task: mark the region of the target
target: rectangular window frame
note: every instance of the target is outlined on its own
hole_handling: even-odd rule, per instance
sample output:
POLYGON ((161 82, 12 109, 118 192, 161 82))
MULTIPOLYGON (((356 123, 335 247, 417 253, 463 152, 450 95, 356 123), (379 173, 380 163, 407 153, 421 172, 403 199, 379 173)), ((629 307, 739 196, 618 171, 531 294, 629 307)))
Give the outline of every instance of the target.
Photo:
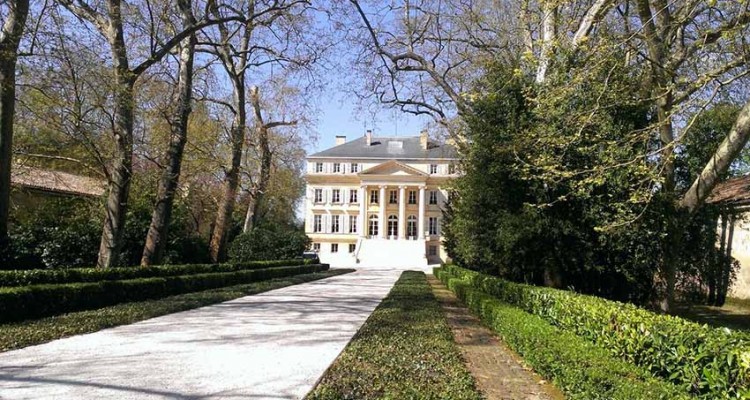
POLYGON ((340 216, 335 214, 331 216, 331 233, 340 233, 341 224, 340 223, 340 216))
POLYGON ((341 203, 341 190, 339 189, 333 189, 332 192, 332 203, 337 203, 335 204, 341 203))
POLYGON ((315 204, 319 204, 323 203, 323 189, 317 188, 313 190, 315 191, 314 192, 313 201, 315 204))
POLYGON ((357 163, 350 163, 350 169, 351 173, 358 173, 359 171, 359 164, 357 163))
POLYGON ((390 190, 389 193, 389 204, 398 204, 398 191, 396 190, 390 190))
POLYGON ((356 215, 350 215, 349 218, 349 233, 357 233, 357 228, 358 216, 356 215))
POLYGON ((324 166, 322 162, 316 162, 315 165, 314 169, 315 173, 323 173, 324 171, 324 166))
POLYGON ((436 164, 430 164, 430 174, 433 175, 438 173, 438 165, 436 164))
POLYGON ((437 217, 429 217, 428 222, 428 234, 431 236, 438 235, 438 228, 439 222, 437 217))
POLYGON ((321 245, 320 243, 313 243, 312 246, 312 250, 317 253, 320 253, 321 245))
POLYGON ((430 190, 429 203, 431 205, 437 205, 438 203, 438 194, 437 196, 438 191, 436 190, 432 190, 431 192, 430 190))
POLYGON ((349 202, 353 204, 357 204, 358 202, 358 190, 354 189, 350 189, 349 194, 349 202))
POLYGON ((371 190, 370 193, 370 204, 379 204, 379 191, 377 190, 371 190))
POLYGON ((333 163, 333 173, 341 173, 341 163, 333 163))
POLYGON ((315 214, 313 217, 313 232, 316 233, 321 233, 323 224, 322 221, 322 215, 320 214, 315 214))
POLYGON ((338 243, 331 243, 331 253, 338 253, 338 243))
POLYGON ((348 249, 350 254, 355 252, 356 248, 356 244, 349 244, 349 249, 348 249))
POLYGON ((413 205, 417 204, 417 191, 415 190, 410 190, 408 196, 408 204, 413 205))

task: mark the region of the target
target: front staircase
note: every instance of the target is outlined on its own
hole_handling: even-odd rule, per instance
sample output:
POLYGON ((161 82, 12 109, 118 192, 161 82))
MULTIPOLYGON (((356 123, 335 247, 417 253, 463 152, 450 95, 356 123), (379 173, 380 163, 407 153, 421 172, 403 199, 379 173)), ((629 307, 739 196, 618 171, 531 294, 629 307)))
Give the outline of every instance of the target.
POLYGON ((426 244, 425 240, 392 240, 381 238, 359 240, 356 252, 356 258, 357 264, 355 268, 360 267, 393 267, 416 268, 427 267, 428 263, 426 256, 426 244))

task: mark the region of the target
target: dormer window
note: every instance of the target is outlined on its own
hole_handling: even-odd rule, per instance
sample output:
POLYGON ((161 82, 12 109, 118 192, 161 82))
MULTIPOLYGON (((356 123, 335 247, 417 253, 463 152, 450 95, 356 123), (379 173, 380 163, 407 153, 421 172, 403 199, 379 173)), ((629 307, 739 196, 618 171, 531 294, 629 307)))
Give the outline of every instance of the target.
POLYGON ((317 162, 319 163, 315 163, 315 172, 318 173, 322 173, 323 171, 323 163, 317 162))

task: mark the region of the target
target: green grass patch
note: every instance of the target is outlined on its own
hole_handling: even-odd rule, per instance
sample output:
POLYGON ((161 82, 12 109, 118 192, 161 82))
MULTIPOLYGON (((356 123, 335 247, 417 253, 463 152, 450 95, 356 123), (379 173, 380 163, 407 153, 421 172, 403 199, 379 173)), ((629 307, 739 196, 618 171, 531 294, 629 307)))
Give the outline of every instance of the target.
POLYGON ((503 302, 475 288, 468 282, 463 279, 452 276, 443 269, 436 269, 436 276, 442 281, 481 318, 483 322, 499 335, 508 346, 519 354, 539 374, 555 383, 569 399, 616 400, 689 399, 688 395, 675 386, 653 377, 646 371, 611 355, 608 351, 570 332, 551 325, 542 318, 503 302))
POLYGON ((354 271, 349 269, 338 269, 321 272, 312 273, 251 283, 167 297, 161 299, 122 304, 94 310, 77 312, 25 322, 0 325, 0 351, 7 351, 79 334, 88 333, 111 327, 128 324, 159 316, 200 307, 280 288, 348 273, 354 271))
POLYGON ((368 319, 343 352, 324 375, 320 382, 307 398, 314 399, 481 399, 480 393, 475 389, 473 378, 463 362, 441 308, 434 296, 424 274, 420 272, 408 271, 403 273, 388 295, 368 319))

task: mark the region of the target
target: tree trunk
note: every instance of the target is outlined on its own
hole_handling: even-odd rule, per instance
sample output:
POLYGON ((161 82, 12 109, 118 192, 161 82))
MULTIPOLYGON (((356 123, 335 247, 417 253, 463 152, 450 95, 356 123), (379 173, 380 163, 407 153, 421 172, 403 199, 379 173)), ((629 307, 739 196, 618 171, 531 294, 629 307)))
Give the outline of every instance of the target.
POLYGON ((247 209, 243 226, 243 233, 247 233, 251 231, 254 227, 253 222, 253 216, 255 212, 255 203, 254 199, 255 197, 255 193, 251 193, 249 197, 250 197, 249 203, 247 209))
POLYGON ((243 77, 234 77, 233 82, 234 87, 233 99, 235 111, 235 115, 231 132, 232 152, 230 166, 226 173, 222 186, 222 195, 217 212, 214 228, 210 243, 210 257, 213 263, 223 261, 226 252, 227 236, 236 200, 240 179, 240 171, 245 135, 246 114, 245 109, 245 85, 243 77))
POLYGON ((727 238, 726 249, 723 260, 717 296, 715 305, 719 307, 723 306, 725 304, 729 288, 732 265, 732 246, 735 223, 735 215, 730 212, 728 225, 729 225, 727 238))
POLYGON ((127 209, 132 172, 134 110, 134 85, 137 77, 129 70, 127 51, 124 39, 121 10, 119 1, 111 1, 107 3, 109 26, 107 37, 112 57, 114 78, 116 82, 113 133, 115 154, 108 172, 109 178, 105 218, 98 257, 97 267, 104 268, 115 266, 120 262, 119 257, 122 245, 122 239, 127 209))
POLYGON ((18 0, 8 2, 9 10, 2 28, 2 38, 0 42, 0 244, 6 242, 8 237, 8 224, 10 205, 12 154, 12 143, 14 130, 16 75, 16 67, 18 52, 18 48, 28 14, 29 6, 29 0, 18 0))
MULTIPOLYGON (((170 141, 167 157, 166 167, 162 174, 159 184, 156 201, 141 260, 141 266, 147 266, 160 263, 166 246, 175 193, 178 187, 184 150, 187 141, 189 116, 191 112, 193 68, 196 38, 194 33, 181 42, 179 54, 179 74, 174 102, 177 106, 173 113, 170 132, 170 141)), ((182 13, 183 26, 190 26, 195 24, 190 0, 181 0, 177 3, 182 13)))
POLYGON ((555 0, 545 0, 542 9, 542 24, 541 28, 542 36, 542 42, 540 50, 539 63, 536 76, 536 82, 540 84, 545 83, 547 72, 553 56, 554 42, 556 40, 557 26, 557 15, 558 7, 555 0))
POLYGON ((260 174, 257 186, 252 200, 253 211, 251 225, 256 227, 260 221, 260 208, 263 202, 270 179, 272 162, 272 155, 269 142, 269 128, 265 123, 262 115, 260 101, 260 96, 258 88, 254 87, 251 91, 251 101, 254 109, 256 125, 257 139, 258 148, 260 153, 260 174))

